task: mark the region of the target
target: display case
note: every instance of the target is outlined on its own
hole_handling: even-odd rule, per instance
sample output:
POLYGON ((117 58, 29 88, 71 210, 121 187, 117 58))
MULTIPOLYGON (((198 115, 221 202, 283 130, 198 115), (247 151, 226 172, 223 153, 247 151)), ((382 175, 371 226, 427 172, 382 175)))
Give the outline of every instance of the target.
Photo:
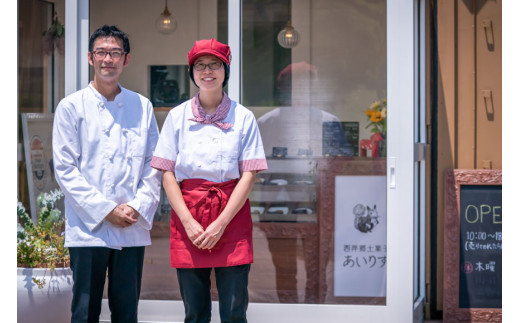
POLYGON ((316 159, 306 158, 283 158, 268 158, 268 170, 258 173, 256 182, 249 197, 251 205, 251 210, 253 222, 308 222, 317 223, 316 206, 316 159))
POLYGON ((253 223, 253 237, 255 248, 255 279, 251 282, 251 286, 256 286, 252 292, 252 297, 264 302, 297 303, 318 303, 318 232, 316 166, 317 158, 299 157, 267 157, 268 169, 257 174, 256 182, 249 196, 253 223), (272 265, 275 269, 275 278, 276 286, 273 291, 267 287, 272 280, 267 274, 267 268, 272 265), (297 281, 301 281, 304 285, 298 285, 297 281), (267 248, 261 247, 267 243, 267 248))

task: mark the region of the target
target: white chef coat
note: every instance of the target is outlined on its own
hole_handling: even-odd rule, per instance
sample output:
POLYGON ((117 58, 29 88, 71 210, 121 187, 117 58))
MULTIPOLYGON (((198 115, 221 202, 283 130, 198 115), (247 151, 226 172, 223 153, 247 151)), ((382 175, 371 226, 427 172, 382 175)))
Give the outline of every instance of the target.
POLYGON ((189 119, 194 118, 191 104, 193 100, 188 100, 170 111, 162 127, 160 138, 155 151, 151 166, 157 169, 174 172, 178 183, 185 179, 199 178, 218 183, 240 178, 240 172, 247 171, 261 171, 267 169, 267 164, 259 130, 253 112, 232 100, 227 116, 220 121, 233 124, 229 130, 222 129, 213 124, 202 124, 189 119))
POLYGON ((57 106, 54 119, 53 134, 53 154, 56 179, 65 195, 65 215, 66 219, 65 240, 65 247, 101 246, 119 249, 123 247, 151 245, 149 232, 159 200, 161 173, 149 166, 158 138, 158 130, 151 103, 148 99, 119 85, 121 91, 113 101, 108 101, 90 83, 89 86, 66 97, 57 106), (140 213, 136 223, 126 228, 115 226, 104 218, 118 205, 125 203, 140 213))
POLYGON ((258 125, 264 142, 265 154, 272 157, 273 147, 284 147, 288 149, 287 153, 288 157, 297 157, 300 149, 307 150, 311 152, 310 156, 322 156, 323 126, 323 122, 340 122, 337 117, 325 111, 306 106, 290 106, 276 108, 266 113, 258 118, 258 125))

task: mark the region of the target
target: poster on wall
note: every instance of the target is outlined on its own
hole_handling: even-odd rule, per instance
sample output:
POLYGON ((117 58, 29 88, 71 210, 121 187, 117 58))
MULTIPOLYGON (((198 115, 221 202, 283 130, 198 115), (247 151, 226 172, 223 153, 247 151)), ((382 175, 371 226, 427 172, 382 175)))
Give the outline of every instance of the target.
MULTIPOLYGON (((52 190, 60 189, 55 179, 53 162, 52 145, 52 131, 54 114, 50 113, 27 113, 21 115, 26 165, 29 193, 31 216, 35 221, 39 210, 36 200, 39 194, 43 192, 48 192, 52 190)), ((58 208, 63 211, 62 203, 63 199, 60 199, 57 204, 58 208)))
POLYGON ((154 107, 174 107, 190 98, 190 80, 188 70, 188 65, 154 65, 149 66, 150 78, 150 101, 154 107))
POLYGON ((386 260, 387 253, 386 176, 335 176, 335 183, 334 268, 334 296, 371 297, 386 297, 386 260))

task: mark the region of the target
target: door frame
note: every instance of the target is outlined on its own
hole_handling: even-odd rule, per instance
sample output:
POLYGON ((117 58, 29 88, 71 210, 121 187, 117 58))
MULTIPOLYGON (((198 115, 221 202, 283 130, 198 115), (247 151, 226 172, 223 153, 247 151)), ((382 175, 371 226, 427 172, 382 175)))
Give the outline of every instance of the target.
MULTIPOLYGON (((388 216, 387 239, 387 292, 386 305, 380 305, 278 304, 250 303, 248 310, 248 321, 252 323, 261 322, 343 322, 347 321, 362 322, 382 321, 391 323, 412 322, 414 315, 414 270, 414 237, 415 192, 414 159, 416 137, 414 129, 418 89, 415 85, 417 72, 416 46, 420 46, 423 53, 425 44, 417 41, 417 7, 420 0, 387 0, 387 95, 388 103, 387 166, 387 212, 388 216)), ((66 95, 85 87, 89 80, 87 59, 89 31, 89 0, 65 0, 66 26, 65 59, 66 64, 65 73, 66 95)), ((150 301, 142 300, 140 304, 140 319, 149 322, 182 322, 184 311, 181 301, 150 301)), ((242 59, 240 54, 241 34, 241 0, 229 0, 229 43, 233 53, 233 65, 241 67, 242 59)), ((240 101, 241 85, 240 68, 234 68, 228 86, 230 98, 240 101)), ((101 320, 109 318, 107 303, 105 299, 101 320)), ((214 305, 213 319, 218 322, 218 304, 214 305)), ((423 73, 419 80, 424 84, 425 80, 423 73)), ((424 247, 417 246, 422 254, 424 247)), ((425 101, 422 95, 420 101, 425 101)))

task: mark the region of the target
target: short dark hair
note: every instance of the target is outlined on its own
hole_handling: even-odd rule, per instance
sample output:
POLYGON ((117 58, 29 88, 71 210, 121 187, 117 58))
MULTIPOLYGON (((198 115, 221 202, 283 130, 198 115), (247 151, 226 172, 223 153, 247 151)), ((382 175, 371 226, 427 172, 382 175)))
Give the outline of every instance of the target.
POLYGON ((123 43, 123 48, 126 53, 130 53, 130 46, 128 36, 122 31, 115 26, 102 25, 103 26, 94 31, 91 36, 89 42, 89 52, 92 52, 95 40, 100 37, 112 37, 121 39, 123 43))

